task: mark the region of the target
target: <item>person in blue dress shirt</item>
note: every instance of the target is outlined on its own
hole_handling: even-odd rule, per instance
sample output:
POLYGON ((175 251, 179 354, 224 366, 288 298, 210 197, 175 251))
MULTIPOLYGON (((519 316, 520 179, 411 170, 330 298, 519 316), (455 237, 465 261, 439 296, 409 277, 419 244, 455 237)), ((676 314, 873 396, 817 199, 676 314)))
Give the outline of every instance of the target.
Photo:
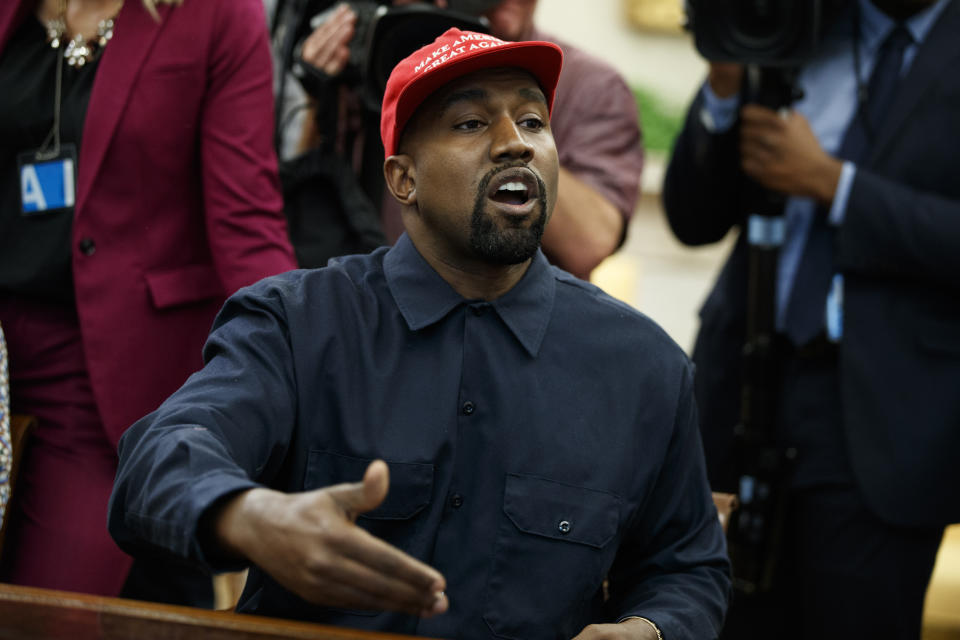
MULTIPOLYGON (((664 205, 670 225, 679 239, 694 246, 714 242, 747 221, 740 196, 746 177, 787 196, 784 213, 785 241, 779 256, 775 302, 780 356, 777 438, 797 454, 790 475, 786 538, 780 551, 777 587, 765 597, 733 600, 724 636, 729 638, 919 638, 924 597, 945 525, 960 521, 960 404, 956 392, 960 371, 960 175, 955 155, 960 126, 960 3, 956 0, 850 0, 834 20, 813 57, 799 71, 802 98, 784 114, 740 101, 741 67, 728 63, 712 63, 709 78, 693 103, 671 159, 664 186, 664 205)), ((715 491, 736 489, 733 436, 739 413, 742 349, 747 318, 747 234, 742 233, 701 312, 701 327, 692 359, 697 365, 696 389, 710 480, 715 491)))
POLYGON ((703 639, 718 635, 730 586, 724 538, 706 479, 689 361, 678 346, 646 316, 547 262, 538 245, 556 200, 558 161, 549 121, 562 56, 559 46, 544 42, 506 42, 489 35, 452 29, 396 66, 386 88, 381 126, 387 187, 402 206, 406 232, 393 247, 339 259, 325 268, 287 273, 241 290, 223 307, 204 350, 206 365, 156 411, 130 427, 120 445, 120 463, 108 524, 117 544, 132 554, 198 563, 215 570, 252 566, 238 610, 383 631, 452 638, 703 639))

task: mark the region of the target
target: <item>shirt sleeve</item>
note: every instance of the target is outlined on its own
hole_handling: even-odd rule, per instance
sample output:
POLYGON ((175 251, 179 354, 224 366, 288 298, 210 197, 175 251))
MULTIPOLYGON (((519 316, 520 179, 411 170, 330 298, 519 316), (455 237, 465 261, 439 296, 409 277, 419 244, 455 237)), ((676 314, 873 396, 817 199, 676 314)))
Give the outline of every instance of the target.
POLYGON ((850 194, 856 173, 856 166, 851 162, 848 161, 843 163, 841 174, 831 207, 827 218, 832 225, 838 226, 842 223, 845 217, 850 194))
POLYGON ((201 135, 200 142, 204 211, 208 238, 217 271, 229 294, 264 277, 297 268, 286 226, 273 141, 273 106, 272 65, 263 6, 261 0, 228 0, 217 3, 207 75, 207 86, 200 118, 201 135))
POLYGON ((672 435, 661 470, 645 507, 636 514, 609 575, 611 616, 615 621, 634 616, 648 618, 671 640, 710 638, 718 636, 726 609, 730 588, 729 565, 725 539, 708 484, 697 422, 697 414, 692 392, 692 373, 688 365, 684 370, 672 435))
POLYGON ((214 571, 237 568, 219 563, 203 548, 199 526, 206 511, 229 494, 270 483, 287 450, 295 420, 295 384, 289 340, 275 287, 269 286, 269 280, 239 292, 228 301, 218 317, 204 349, 205 366, 151 414, 134 424, 122 437, 119 447, 119 467, 108 513, 108 529, 119 546, 130 554, 164 556, 196 562, 214 571))
POLYGON ((560 165, 586 183, 613 204, 626 220, 631 217, 638 201, 643 163, 642 141, 635 98, 621 76, 613 69, 579 51, 571 51, 559 84, 551 124, 558 150, 560 165))
POLYGON ((702 96, 702 104, 699 116, 702 124, 708 132, 717 134, 729 131, 736 121, 741 101, 738 94, 727 98, 721 98, 717 96, 710 86, 709 82, 705 82, 701 90, 702 96))

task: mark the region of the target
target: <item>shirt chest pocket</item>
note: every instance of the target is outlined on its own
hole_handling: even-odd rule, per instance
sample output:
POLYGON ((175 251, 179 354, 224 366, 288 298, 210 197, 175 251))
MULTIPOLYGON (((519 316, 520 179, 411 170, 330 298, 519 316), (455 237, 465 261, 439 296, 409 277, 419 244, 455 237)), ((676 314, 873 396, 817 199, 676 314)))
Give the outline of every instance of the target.
MULTIPOLYGON (((417 537, 420 530, 418 515, 429 505, 432 496, 434 468, 433 464, 388 461, 390 483, 387 497, 379 507, 360 516, 357 521, 359 525, 395 546, 414 553, 418 550, 417 537)), ((361 482, 366 469, 373 460, 313 449, 309 454, 303 490, 314 490, 341 483, 361 482)))
POLYGON ((582 629, 576 628, 599 591, 615 554, 620 523, 621 499, 610 493, 566 484, 532 476, 509 474, 506 478, 503 511, 484 602, 484 620, 496 636, 520 640, 574 636, 582 629))

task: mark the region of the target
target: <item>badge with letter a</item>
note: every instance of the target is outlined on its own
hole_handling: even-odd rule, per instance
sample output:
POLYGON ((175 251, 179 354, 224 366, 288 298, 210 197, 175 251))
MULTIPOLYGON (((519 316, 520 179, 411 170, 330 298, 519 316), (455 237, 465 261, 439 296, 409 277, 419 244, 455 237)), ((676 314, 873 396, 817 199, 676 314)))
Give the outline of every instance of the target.
POLYGON ((47 153, 34 151, 23 153, 18 156, 18 167, 20 187, 21 215, 26 216, 41 215, 73 208, 75 204, 77 166, 75 145, 65 144, 60 146, 59 153, 47 153))

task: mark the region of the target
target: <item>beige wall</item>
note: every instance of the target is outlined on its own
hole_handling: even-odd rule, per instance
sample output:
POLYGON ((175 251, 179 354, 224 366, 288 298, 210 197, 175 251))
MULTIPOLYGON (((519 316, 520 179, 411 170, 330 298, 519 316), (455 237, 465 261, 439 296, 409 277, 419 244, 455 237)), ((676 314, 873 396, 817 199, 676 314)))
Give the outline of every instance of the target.
POLYGON ((536 23, 540 28, 588 51, 606 60, 621 72, 630 84, 635 84, 656 92, 663 100, 678 106, 685 105, 702 79, 706 67, 695 52, 688 34, 670 35, 649 31, 640 31, 630 25, 627 16, 628 0, 539 0, 536 13, 536 23))

